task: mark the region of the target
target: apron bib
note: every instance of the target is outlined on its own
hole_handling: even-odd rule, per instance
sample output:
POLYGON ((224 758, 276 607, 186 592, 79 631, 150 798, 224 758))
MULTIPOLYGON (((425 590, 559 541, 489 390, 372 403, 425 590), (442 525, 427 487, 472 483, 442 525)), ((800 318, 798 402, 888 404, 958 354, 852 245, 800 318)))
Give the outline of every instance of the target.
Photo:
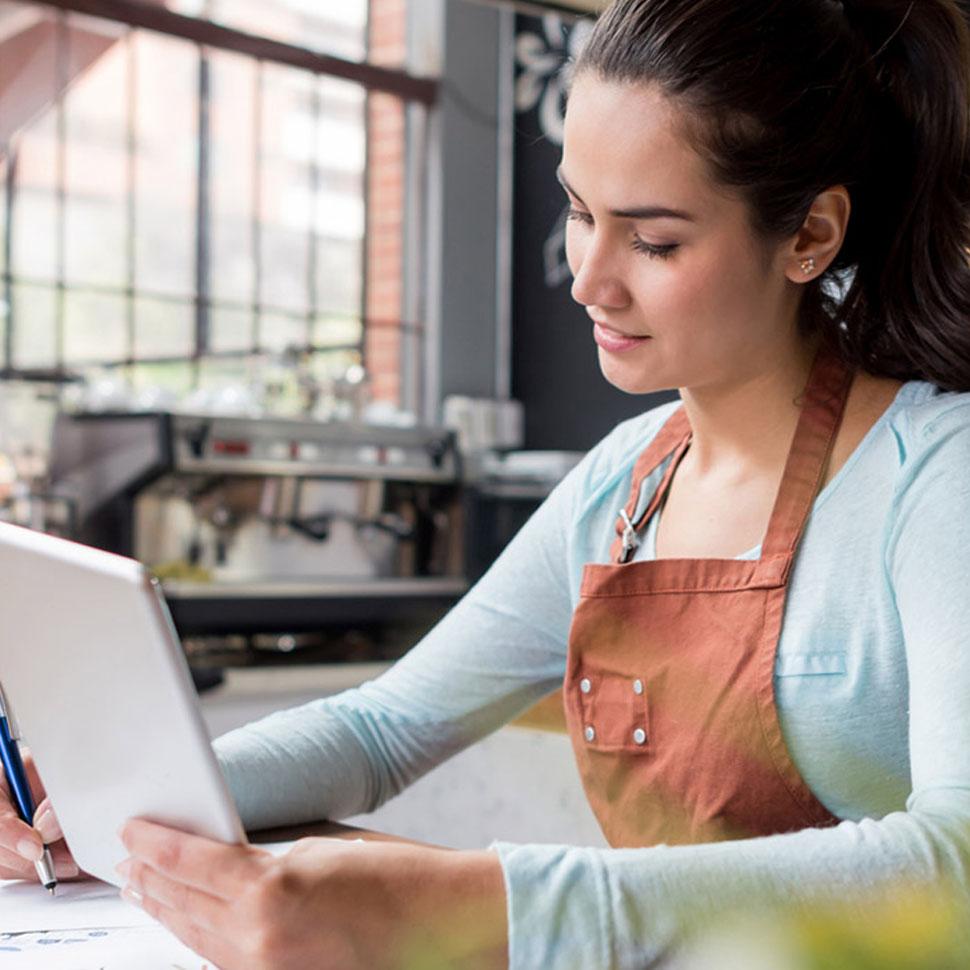
POLYGON ((838 820, 815 798, 792 761, 781 732, 774 696, 774 666, 793 560, 840 424, 853 375, 837 358, 823 351, 816 357, 803 398, 802 409, 758 561, 723 559, 672 559, 628 561, 643 528, 663 500, 692 435, 682 406, 671 416, 635 465, 629 502, 620 514, 610 564, 586 564, 578 604, 571 626, 564 690, 566 720, 587 797, 611 846, 618 847, 695 843, 744 838, 836 824, 838 820), (634 522, 642 482, 672 454, 672 459, 645 512, 634 522))

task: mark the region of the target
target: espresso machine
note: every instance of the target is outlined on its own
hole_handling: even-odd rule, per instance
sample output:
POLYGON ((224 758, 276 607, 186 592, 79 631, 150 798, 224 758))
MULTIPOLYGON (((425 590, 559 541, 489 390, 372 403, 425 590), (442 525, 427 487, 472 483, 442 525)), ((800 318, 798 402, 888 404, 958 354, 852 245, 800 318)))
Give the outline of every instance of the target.
POLYGON ((160 578, 165 597, 190 658, 218 665, 344 659, 379 659, 400 654, 456 602, 466 589, 459 454, 453 432, 440 429, 384 427, 352 422, 319 422, 306 419, 208 416, 168 413, 60 413, 53 428, 50 469, 51 489, 75 508, 75 539, 141 560, 160 578))

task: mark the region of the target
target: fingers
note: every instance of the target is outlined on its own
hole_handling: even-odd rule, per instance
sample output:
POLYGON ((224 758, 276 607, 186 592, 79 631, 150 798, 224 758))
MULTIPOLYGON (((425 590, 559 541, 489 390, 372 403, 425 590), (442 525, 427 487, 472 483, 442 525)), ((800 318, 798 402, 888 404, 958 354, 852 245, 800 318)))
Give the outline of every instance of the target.
POLYGON ((10 853, 18 855, 30 863, 40 858, 43 851, 43 842, 40 834, 20 819, 17 814, 9 804, 0 803, 0 847, 10 853))
POLYGON ((29 862, 12 850, 0 846, 0 878, 7 879, 37 879, 33 863, 29 862))
POLYGON ((196 954, 209 960, 218 966, 227 968, 240 966, 235 950, 225 941, 212 932, 202 927, 189 915, 171 909, 149 895, 143 895, 134 890, 126 888, 121 894, 127 901, 141 908, 170 931, 196 954))
MULTIPOLYGON (((22 857, 27 862, 29 870, 31 863, 40 858, 43 851, 44 842, 56 842, 61 836, 60 827, 51 811, 44 834, 37 832, 29 825, 20 819, 11 802, 9 786, 4 772, 0 770, 0 848, 22 857)), ((21 752, 31 789, 35 797, 43 797, 44 790, 29 752, 21 748, 21 752)), ((44 800, 49 810, 49 800, 44 800)))
POLYGON ((272 857, 260 850, 247 846, 229 845, 181 832, 141 819, 134 819, 127 822, 121 833, 122 840, 133 857, 174 880, 225 900, 238 896, 239 887, 260 876, 272 861, 272 857))
POLYGON ((29 784, 35 805, 45 800, 46 791, 40 777, 35 763, 29 750, 26 746, 21 746, 20 751, 29 784))
POLYGON ((65 842, 62 840, 49 846, 57 878, 61 879, 76 878, 81 874, 78 866, 65 842))
POLYGON ((0 770, 0 878, 15 879, 37 879, 36 871, 33 863, 41 857, 45 845, 49 847, 57 879, 66 879, 79 876, 79 869, 63 839, 63 834, 58 820, 47 797, 32 757, 26 748, 21 748, 21 754, 35 803, 39 802, 34 818, 34 827, 22 821, 10 802, 10 792, 4 772, 0 770))
POLYGON ((55 866, 55 875, 67 877, 78 875, 78 868, 69 851, 61 833, 60 827, 52 811, 48 808, 46 819, 39 812, 37 828, 33 828, 22 821, 9 805, 0 805, 0 863, 8 873, 4 878, 31 878, 34 862, 41 858, 45 844, 50 848, 55 866))
POLYGON ((182 883, 176 882, 144 863, 128 859, 115 868, 127 882, 127 888, 133 889, 143 896, 149 897, 168 909, 191 915, 192 920, 206 930, 217 930, 226 925, 229 904, 224 900, 182 883))
POLYGON ((56 843, 64 837, 58 820, 54 812, 49 799, 45 797, 36 810, 34 818, 34 827, 40 834, 44 842, 49 845, 56 843))
MULTIPOLYGON (((0 847, 0 879, 20 879, 32 881, 37 881, 38 877, 33 863, 26 860, 14 852, 0 847)), ((51 852, 55 875, 60 879, 76 878, 79 874, 79 868, 71 856, 64 842, 51 847, 51 852)))
POLYGON ((68 847, 63 835, 60 824, 53 810, 49 798, 44 798, 38 807, 34 819, 34 828, 40 835, 44 844, 49 847, 55 866, 55 874, 60 878, 68 878, 78 876, 80 871, 68 847))

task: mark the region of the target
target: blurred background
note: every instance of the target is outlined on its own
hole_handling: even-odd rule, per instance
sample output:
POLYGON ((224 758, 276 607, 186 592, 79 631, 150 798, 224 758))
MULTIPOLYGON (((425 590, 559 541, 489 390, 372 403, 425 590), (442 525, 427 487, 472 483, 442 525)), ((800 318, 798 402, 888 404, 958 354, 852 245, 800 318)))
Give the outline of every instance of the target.
MULTIPOLYGON (((565 198, 555 181, 569 62, 587 36, 597 4, 474 3, 463 0, 55 0, 0 0, 0 518, 138 558, 159 576, 214 734, 283 706, 342 689, 377 674, 418 640, 478 578, 557 482, 612 425, 657 401, 624 396, 601 380, 586 317, 571 301, 563 244, 565 198)), ((390 828, 445 844, 482 844, 498 836, 602 840, 583 799, 556 700, 462 756, 386 809, 390 828)))

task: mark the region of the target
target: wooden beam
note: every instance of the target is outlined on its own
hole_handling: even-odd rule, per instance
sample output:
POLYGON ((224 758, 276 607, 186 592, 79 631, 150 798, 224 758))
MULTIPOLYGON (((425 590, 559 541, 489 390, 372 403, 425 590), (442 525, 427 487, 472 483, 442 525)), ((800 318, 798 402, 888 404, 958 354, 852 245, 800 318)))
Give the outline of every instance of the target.
POLYGON ((511 7, 522 13, 537 15, 552 13, 563 14, 574 17, 596 15, 602 12, 608 4, 608 0, 476 0, 487 5, 511 7))
POLYGON ((150 6, 137 0, 35 0, 40 4, 65 11, 97 17, 175 37, 212 48, 243 54, 268 62, 286 65, 358 83, 370 90, 385 92, 409 100, 432 106, 438 98, 438 85, 435 80, 416 77, 404 72, 351 61, 220 25, 207 20, 181 15, 161 7, 150 6))

